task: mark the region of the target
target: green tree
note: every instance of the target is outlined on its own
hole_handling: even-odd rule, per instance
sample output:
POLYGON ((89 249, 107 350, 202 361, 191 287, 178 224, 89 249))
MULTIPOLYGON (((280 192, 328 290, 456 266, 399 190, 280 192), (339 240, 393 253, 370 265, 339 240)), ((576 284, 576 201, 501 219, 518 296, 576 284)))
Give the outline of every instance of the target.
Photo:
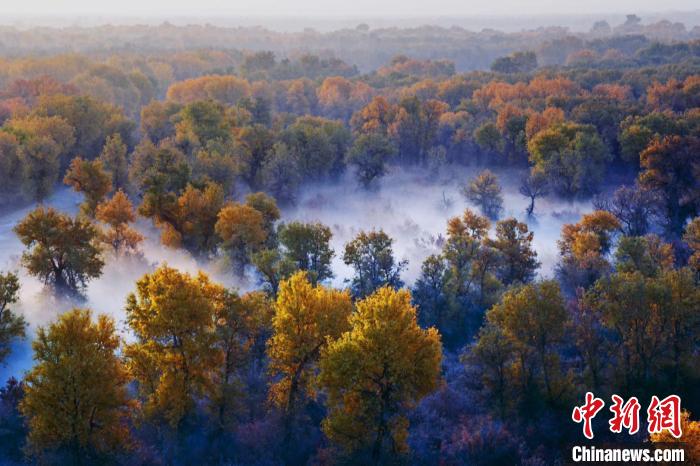
POLYGON ((280 249, 265 249, 251 254, 251 261, 261 276, 262 283, 267 292, 272 296, 276 296, 282 281, 288 278, 298 269, 294 263, 281 254, 280 249))
POLYGON ((664 243, 658 236, 652 234, 643 237, 639 236, 624 236, 619 239, 615 253, 615 266, 618 271, 625 272, 630 272, 637 271, 648 277, 657 276, 661 271, 672 269, 675 261, 674 253, 672 245, 668 243, 664 243))
POLYGON ((243 177, 248 184, 255 189, 261 185, 261 181, 262 170, 269 158, 273 149, 274 141, 274 135, 269 129, 262 125, 245 126, 238 132, 237 139, 241 153, 241 157, 242 165, 240 169, 243 177))
POLYGON ((497 178, 490 170, 483 170, 476 178, 472 180, 468 186, 463 188, 462 192, 465 197, 480 207, 485 216, 493 219, 498 218, 502 209, 503 200, 502 191, 497 178))
POLYGON ((121 136, 117 133, 107 138, 99 158, 102 163, 105 170, 111 174, 111 178, 112 186, 116 189, 126 189, 128 184, 128 170, 127 147, 122 140, 121 136))
POLYGON ((500 132, 495 124, 491 122, 487 122, 478 127, 474 132, 474 139, 481 149, 488 152, 499 153, 503 151, 504 142, 500 132))
POLYGON ((388 138, 382 135, 374 133, 364 135, 360 135, 355 141, 347 157, 347 162, 351 165, 355 166, 357 181, 367 189, 373 181, 384 176, 386 171, 385 166, 389 158, 394 154, 395 150, 388 138))
POLYGON ((429 150, 434 146, 437 139, 438 127, 441 116, 447 111, 448 107, 444 102, 432 99, 421 101, 417 96, 407 96, 400 101, 396 110, 393 121, 388 130, 397 147, 397 154, 400 160, 410 163, 424 163, 429 150))
MULTIPOLYGON (((427 257, 421 266, 421 273, 412 289, 413 300, 418 309, 418 319, 420 324, 425 327, 435 326, 444 338, 445 334, 443 330, 450 326, 448 319, 448 301, 445 286, 447 271, 447 266, 446 262, 442 256, 433 254, 427 257)), ((450 342, 445 338, 444 343, 449 346, 450 342)))
POLYGON ((221 104, 212 100, 203 100, 190 103, 184 106, 177 115, 175 127, 175 138, 178 144, 188 153, 193 153, 213 142, 227 144, 232 140, 232 123, 227 116, 225 107, 221 104))
POLYGON ((403 284, 400 277, 401 272, 405 269, 407 262, 403 260, 396 262, 393 252, 393 240, 382 230, 377 231, 373 230, 369 232, 362 231, 353 240, 346 244, 343 257, 344 263, 353 267, 355 274, 351 282, 352 293, 356 297, 366 297, 382 286, 388 286, 399 289, 403 284))
POLYGON ((483 312, 497 300, 503 284, 499 280, 497 276, 501 262, 500 253, 487 242, 490 223, 487 218, 476 214, 467 208, 461 217, 450 218, 447 227, 447 237, 443 247, 441 256, 445 264, 445 271, 443 277, 443 289, 447 302, 444 325, 438 328, 444 335, 447 346, 457 346, 463 343, 480 325, 483 312))
POLYGON ((216 313, 216 344, 223 356, 221 364, 214 378, 215 385, 212 403, 212 410, 219 427, 230 430, 236 420, 237 409, 241 405, 240 401, 245 395, 242 391, 244 372, 242 372, 252 361, 251 350, 258 346, 262 346, 260 342, 269 332, 271 325, 271 314, 272 304, 263 293, 256 291, 239 296, 235 291, 219 290, 216 313))
POLYGON ((533 279, 536 271, 540 264, 537 260, 537 254, 531 245, 535 235, 529 231, 526 224, 511 218, 497 222, 495 233, 497 238, 488 240, 488 244, 499 252, 501 265, 498 275, 500 280, 506 285, 514 283, 527 283, 533 279))
POLYGON ((161 196, 152 193, 146 196, 139 210, 143 216, 152 218, 155 224, 162 229, 161 240, 163 244, 172 247, 183 247, 196 256, 207 256, 215 251, 220 241, 215 229, 219 214, 225 204, 223 188, 214 182, 208 182, 201 189, 189 184, 178 198, 172 192, 161 196))
POLYGON ((615 367, 615 377, 611 383, 621 385, 627 390, 637 390, 650 395, 659 390, 680 391, 685 386, 681 381, 689 375, 692 347, 698 333, 698 317, 696 311, 700 297, 700 291, 691 270, 685 269, 663 271, 656 276, 646 276, 638 270, 618 272, 600 280, 584 295, 586 304, 600 313, 604 327, 610 330, 618 343, 615 347, 615 357, 618 363, 615 367))
POLYGON ((69 154, 71 158, 80 155, 88 160, 92 160, 98 156, 103 147, 108 136, 119 133, 124 141, 129 141, 134 127, 133 122, 127 119, 120 109, 110 104, 85 95, 78 96, 59 94, 41 96, 33 112, 36 116, 47 117, 57 117, 62 119, 74 130, 75 138, 75 143, 70 145, 69 154))
POLYGON ((285 143, 276 143, 273 147, 270 155, 263 166, 261 171, 262 185, 281 203, 292 203, 296 198, 298 188, 301 181, 301 176, 299 172, 297 161, 294 155, 285 143))
POLYGON ((342 170, 350 142, 351 136, 349 131, 341 122, 312 116, 304 116, 299 118, 282 132, 280 139, 287 147, 297 162, 299 174, 303 180, 316 180, 339 174, 342 170))
MULTIPOLYGON (((515 376, 508 381, 517 389, 517 395, 526 407, 536 403, 538 392, 548 404, 556 405, 564 402, 570 383, 559 361, 559 349, 565 340, 569 317, 559 286, 555 281, 549 280, 522 286, 506 292, 501 301, 489 310, 486 315, 487 322, 499 330, 512 351, 509 363, 510 373, 515 376)), ((491 338, 490 332, 483 332, 480 337, 491 338)), ((493 346, 493 342, 489 343, 485 341, 476 345, 493 346)))
POLYGON ((508 56, 499 58, 494 61, 491 66, 492 71, 500 73, 527 73, 532 71, 537 68, 537 58, 535 53, 531 51, 525 52, 516 52, 508 56))
POLYGON ((510 404, 509 396, 513 388, 511 383, 515 376, 513 372, 512 361, 514 351, 512 342, 508 339, 497 325, 487 322, 479 331, 475 344, 470 353, 464 353, 462 357, 463 362, 468 363, 471 358, 483 367, 482 380, 491 399, 495 400, 498 408, 498 414, 503 417, 510 404))
POLYGON ((21 148, 17 137, 10 133, 5 131, 0 131, 0 192, 7 201, 19 194, 22 186, 23 174, 23 169, 20 156, 21 148))
POLYGON ((669 112, 666 113, 655 111, 644 115, 634 116, 630 115, 623 120, 620 125, 620 134, 619 139, 621 156, 624 160, 634 163, 635 165, 639 163, 640 155, 654 139, 657 136, 661 137, 684 133, 684 128, 679 119, 669 112))
POLYGON ((550 127, 539 132, 532 137, 528 143, 528 150, 530 154, 530 161, 536 169, 541 170, 545 175, 550 185, 560 193, 572 196, 589 194, 596 191, 604 176, 607 165, 611 160, 610 153, 593 126, 570 123, 562 123, 550 127))
POLYGON ((221 185, 227 195, 234 193, 235 189, 235 184, 238 174, 237 160, 220 148, 209 148, 197 151, 192 166, 192 176, 198 185, 213 182, 221 185))
POLYGON ((58 158, 58 151, 55 144, 50 139, 44 138, 32 138, 23 145, 21 154, 22 158, 24 174, 24 190, 28 197, 36 201, 40 202, 47 198, 53 191, 54 186, 58 180, 60 162, 58 158))
POLYGON ((100 250, 97 244, 98 232, 90 222, 80 219, 74 219, 51 208, 38 207, 30 213, 15 226, 14 231, 27 249, 22 256, 22 262, 30 274, 35 276, 61 294, 75 295, 83 289, 89 280, 100 276, 104 263, 100 256, 100 250))
POLYGON ((154 100, 141 108, 140 119, 140 132, 143 138, 152 141, 157 144, 164 139, 175 136, 175 130, 173 118, 182 108, 181 104, 171 101, 162 102, 157 100, 154 100))
POLYGON ((41 160, 56 163, 59 171, 66 168, 76 141, 74 129, 67 120, 59 116, 47 116, 31 115, 23 118, 11 118, 4 126, 8 131, 17 137, 23 148, 22 157, 25 167, 25 181, 35 182, 39 186, 43 183, 51 182, 50 189, 55 181, 52 171, 42 172, 41 160), (33 162, 37 165, 26 165, 33 162))
POLYGON ((330 228, 320 223, 304 223, 295 221, 280 226, 278 234, 284 257, 293 264, 296 269, 306 271, 310 280, 314 284, 324 281, 333 277, 331 266, 331 261, 334 255, 334 250, 329 246, 332 235, 330 228))
POLYGON ((152 197, 154 203, 170 193, 177 193, 184 190, 190 180, 190 168, 183 153, 177 148, 167 143, 162 143, 157 148, 149 140, 143 139, 134 151, 129 169, 129 178, 132 184, 144 194, 144 204, 152 197))

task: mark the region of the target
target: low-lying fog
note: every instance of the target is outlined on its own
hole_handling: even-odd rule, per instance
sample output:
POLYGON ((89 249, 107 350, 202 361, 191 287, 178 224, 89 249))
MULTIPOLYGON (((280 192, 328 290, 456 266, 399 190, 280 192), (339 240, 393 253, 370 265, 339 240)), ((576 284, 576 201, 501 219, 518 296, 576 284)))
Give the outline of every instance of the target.
MULTIPOLYGON (((361 230, 384 229, 394 240, 395 255, 400 259, 408 259, 408 267, 402 276, 406 283, 411 285, 420 272, 421 263, 426 256, 439 251, 435 240, 445 232, 447 219, 460 214, 467 206, 475 209, 460 193, 460 188, 479 172, 475 168, 452 167, 440 174, 422 170, 396 170, 382 179, 375 191, 362 190, 349 174, 340 182, 317 185, 306 188, 293 207, 283 209, 282 220, 321 221, 333 230, 332 245, 336 252, 332 265, 336 275, 332 282, 336 286, 343 286, 353 271, 341 261, 343 246, 361 230)), ((159 243, 159 233, 144 219, 136 225, 146 237, 143 260, 108 260, 101 278, 90 282, 86 291, 86 302, 78 305, 113 315, 127 338, 123 309, 126 297, 133 290, 135 281, 158 264, 163 262, 191 273, 201 267, 222 283, 244 289, 256 286, 254 276, 243 280, 235 278, 215 263, 199 264, 185 251, 166 248, 159 243)), ((42 293, 42 284, 36 279, 27 275, 18 263, 23 249, 12 229, 34 206, 28 206, 0 216, 0 270, 18 271, 21 280, 20 303, 14 307, 24 314, 30 325, 29 338, 15 346, 5 367, 0 367, 0 384, 12 375, 19 377, 32 364, 30 340, 37 326, 44 325, 75 304, 55 300, 42 293)), ((534 244, 541 262, 540 276, 550 276, 557 259, 556 242, 563 224, 578 221, 579 217, 592 209, 590 202, 572 202, 550 197, 537 200, 534 217, 528 218, 524 212, 529 201, 518 193, 519 180, 523 173, 511 171, 495 171, 503 187, 504 201, 503 219, 512 216, 527 222, 534 235, 534 244)), ((77 212, 82 197, 63 187, 46 201, 47 205, 72 214, 77 212)))

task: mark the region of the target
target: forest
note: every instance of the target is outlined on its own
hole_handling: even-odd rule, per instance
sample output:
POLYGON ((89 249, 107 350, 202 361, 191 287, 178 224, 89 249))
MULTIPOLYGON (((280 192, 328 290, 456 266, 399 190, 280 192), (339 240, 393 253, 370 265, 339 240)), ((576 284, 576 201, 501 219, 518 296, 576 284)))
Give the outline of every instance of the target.
POLYGON ((589 391, 604 399, 677 395, 683 400, 682 438, 646 431, 646 422, 634 436, 611 433, 604 414, 593 421, 597 441, 644 445, 682 442, 691 464, 700 464, 700 75, 700 28, 664 21, 649 23, 631 13, 621 25, 598 21, 586 33, 555 27, 509 32, 438 27, 372 29, 368 24, 335 31, 276 32, 262 28, 163 25, 30 28, 0 27, 0 377, 0 464, 102 465, 349 465, 353 464, 564 465, 570 446, 584 441, 571 413, 589 391))

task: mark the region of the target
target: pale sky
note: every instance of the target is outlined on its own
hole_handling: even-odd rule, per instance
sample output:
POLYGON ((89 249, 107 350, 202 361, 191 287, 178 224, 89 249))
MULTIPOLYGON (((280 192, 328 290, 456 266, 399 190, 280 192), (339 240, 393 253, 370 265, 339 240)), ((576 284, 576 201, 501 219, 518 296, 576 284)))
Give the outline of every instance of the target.
POLYGON ((302 16, 306 15, 321 16, 349 16, 358 17, 389 16, 512 15, 623 13, 653 11, 687 11, 700 9, 699 0, 587 0, 287 0, 86 0, 0 0, 0 14, 21 15, 59 15, 64 16, 87 15, 150 15, 165 16, 222 14, 237 16, 256 16, 281 15, 302 16))

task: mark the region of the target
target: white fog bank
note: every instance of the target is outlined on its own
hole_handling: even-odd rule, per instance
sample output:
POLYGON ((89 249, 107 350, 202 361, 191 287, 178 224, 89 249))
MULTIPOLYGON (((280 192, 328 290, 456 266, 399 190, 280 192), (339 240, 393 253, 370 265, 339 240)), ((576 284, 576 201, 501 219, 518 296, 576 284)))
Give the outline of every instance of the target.
MULTIPOLYGON (((466 167, 451 167, 438 174, 422 170, 396 170, 381 180, 376 190, 364 191, 348 174, 339 182, 322 184, 306 188, 299 197, 295 206, 283 209, 283 220, 319 221, 329 226, 333 233, 332 245, 336 253, 333 260, 334 286, 344 286, 352 272, 342 261, 343 246, 361 230, 384 229, 393 239, 396 258, 408 260, 408 267, 402 277, 409 286, 419 275, 422 261, 429 255, 440 251, 436 241, 439 235, 444 235, 448 218, 461 214, 466 207, 475 208, 460 195, 460 189, 480 170, 466 167)), ((124 320, 124 305, 127 295, 133 291, 135 281, 163 262, 192 274, 202 268, 224 285, 247 289, 255 285, 250 278, 246 281, 237 278, 216 263, 198 263, 185 251, 166 248, 160 244, 158 231, 145 220, 140 220, 137 226, 146 237, 143 260, 108 260, 101 277, 90 282, 86 291, 86 301, 77 305, 112 315, 125 337, 129 337, 124 320)), ((16 308, 30 323, 29 338, 16 345, 5 367, 0 367, 0 383, 12 375, 18 377, 32 365, 30 339, 37 326, 45 325, 76 304, 53 299, 43 292, 42 284, 23 270, 19 262, 23 247, 11 229, 35 206, 28 206, 0 216, 0 269, 19 272, 21 280, 20 302, 16 308)), ((502 218, 513 217, 526 222, 534 233, 534 245, 541 263, 540 276, 552 276, 557 257, 556 243, 563 223, 577 222, 581 215, 592 210, 590 202, 569 202, 552 197, 537 200, 535 216, 529 219, 524 212, 529 201, 518 193, 521 171, 495 171, 504 189, 504 210, 502 218)), ((62 187, 45 204, 74 215, 82 197, 62 187)))

